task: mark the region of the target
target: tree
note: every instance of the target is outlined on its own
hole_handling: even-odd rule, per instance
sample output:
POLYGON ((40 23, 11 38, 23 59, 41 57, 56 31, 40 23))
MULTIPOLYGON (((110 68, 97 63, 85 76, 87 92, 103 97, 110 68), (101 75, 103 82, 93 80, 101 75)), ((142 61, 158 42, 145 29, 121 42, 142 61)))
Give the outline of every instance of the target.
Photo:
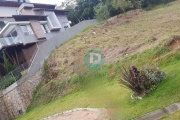
POLYGON ((74 24, 75 24, 81 21, 82 20, 93 19, 95 17, 94 8, 97 5, 102 1, 100 0, 71 0, 73 1, 69 0, 65 0, 61 5, 56 8, 61 9, 72 9, 72 10, 67 16, 70 21, 74 24))
POLYGON ((115 16, 121 13, 121 11, 114 9, 114 7, 112 5, 112 0, 104 0, 104 2, 103 2, 108 8, 108 9, 110 16, 111 17, 115 16))
POLYGON ((9 72, 15 69, 15 65, 11 65, 11 64, 6 56, 5 52, 3 50, 3 58, 4 62, 3 65, 6 71, 9 72))
POLYGON ((101 3, 95 7, 94 8, 95 14, 97 19, 102 20, 108 19, 110 16, 110 15, 107 5, 106 5, 102 3, 101 3))
POLYGON ((55 7, 58 9, 74 9, 76 5, 76 0, 65 0, 65 1, 60 4, 62 5, 55 7))
POLYGON ((144 0, 130 0, 132 4, 134 9, 141 8, 142 5, 142 1, 144 0))
POLYGON ((133 8, 133 3, 132 5, 131 1, 127 0, 112 0, 112 6, 117 10, 119 9, 122 10, 125 14, 126 10, 133 8))
POLYGON ((141 2, 142 6, 141 4, 142 8, 148 8, 148 7, 157 5, 161 4, 165 4, 169 2, 176 1, 174 0, 141 0, 141 2))

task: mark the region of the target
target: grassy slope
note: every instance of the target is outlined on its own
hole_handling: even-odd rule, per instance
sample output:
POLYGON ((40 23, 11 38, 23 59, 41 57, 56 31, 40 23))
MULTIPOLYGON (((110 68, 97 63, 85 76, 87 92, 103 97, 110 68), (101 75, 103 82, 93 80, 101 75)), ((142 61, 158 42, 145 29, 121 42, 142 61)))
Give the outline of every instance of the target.
MULTIPOLYGON (((146 113, 169 105, 180 100, 179 89, 180 91, 180 82, 179 80, 180 76, 179 74, 180 68, 175 66, 180 66, 180 54, 177 53, 172 55, 165 57, 168 60, 163 60, 159 63, 161 63, 161 68, 168 73, 168 77, 160 84, 156 90, 142 100, 140 101, 135 101, 131 100, 130 96, 132 92, 122 87, 117 83, 118 69, 116 71, 117 73, 114 78, 109 76, 109 72, 112 68, 116 69, 116 67, 110 65, 103 67, 103 69, 97 73, 93 73, 89 75, 82 78, 83 82, 80 82, 80 86, 73 92, 60 99, 40 107, 34 109, 18 119, 19 120, 34 120, 42 118, 48 115, 52 115, 56 113, 75 108, 80 107, 97 107, 118 108, 111 114, 119 116, 115 116, 122 119, 130 119, 142 115, 146 113)), ((148 51, 141 54, 142 56, 146 56, 150 58, 156 55, 155 53, 150 55, 148 54, 153 52, 148 51)), ((135 59, 133 59, 134 63, 136 62, 140 65, 135 59)))
MULTIPOLYGON (((26 114, 17 120, 32 120, 40 119, 49 115, 52 115, 56 113, 75 108, 80 107, 99 107, 118 108, 111 113, 118 116, 118 118, 125 119, 130 119, 141 115, 146 113, 169 105, 175 102, 180 101, 180 97, 178 94, 180 82, 179 79, 180 77, 179 72, 180 68, 176 66, 180 66, 180 55, 176 52, 180 51, 178 50, 173 54, 165 56, 169 51, 164 48, 153 48, 155 49, 148 50, 140 54, 136 54, 132 56, 126 57, 119 63, 116 64, 120 64, 128 62, 132 65, 136 65, 141 66, 147 63, 150 63, 156 59, 159 63, 162 69, 167 72, 169 76, 160 84, 156 90, 142 100, 140 101, 135 101, 131 100, 130 96, 132 92, 126 89, 121 87, 117 82, 119 75, 119 70, 115 64, 111 64, 104 67, 99 71, 95 73, 91 73, 91 75, 87 75, 82 78, 77 78, 82 82, 78 82, 78 87, 74 91, 67 95, 61 98, 47 104, 43 105, 33 104, 39 106, 31 110, 26 114), (116 69, 116 74, 112 77, 109 76, 111 69, 116 69), (158 59, 156 58, 161 57, 158 59)), ((154 43, 157 44, 174 34, 180 34, 179 26, 180 26, 179 20, 180 6, 178 5, 179 1, 177 1, 176 4, 168 6, 147 12, 146 12, 140 17, 136 19, 132 22, 119 27, 113 26, 110 31, 111 36, 115 36, 119 34, 119 31, 121 31, 121 36, 124 37, 117 42, 107 41, 106 44, 102 44, 99 48, 103 47, 112 46, 116 44, 120 44, 125 45, 124 41, 128 42, 130 40, 135 39, 136 43, 141 43, 154 44, 152 43, 148 43, 149 39, 152 35, 158 39, 158 41, 154 43), (129 38, 134 36, 134 33, 137 38, 129 38)), ((75 49, 87 45, 81 40, 81 36, 85 35, 90 37, 91 32, 86 31, 86 32, 80 34, 75 38, 65 44, 56 51, 52 57, 63 56, 63 51, 70 52, 71 49, 67 50, 67 45, 75 49)), ((101 38, 100 33, 98 33, 99 39, 97 38, 100 41, 92 41, 89 37, 90 45, 88 46, 93 46, 93 44, 99 44, 93 42, 97 42, 101 43, 106 38, 101 38)), ((130 46, 134 44, 129 44, 130 46)), ((94 29, 98 29, 97 27, 94 29)), ((52 60, 52 58, 49 59, 52 60)))

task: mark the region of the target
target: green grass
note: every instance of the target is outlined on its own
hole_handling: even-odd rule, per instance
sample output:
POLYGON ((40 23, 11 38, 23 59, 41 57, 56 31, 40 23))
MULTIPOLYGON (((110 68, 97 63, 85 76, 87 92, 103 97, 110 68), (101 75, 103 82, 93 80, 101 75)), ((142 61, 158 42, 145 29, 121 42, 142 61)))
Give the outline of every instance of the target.
MULTIPOLYGON (((119 70, 116 65, 113 64, 104 66, 101 70, 97 72, 93 72, 88 75, 85 75, 76 79, 76 84, 77 86, 75 90, 69 94, 59 99, 44 105, 39 106, 36 108, 31 110, 23 116, 16 120, 32 120, 40 119, 49 115, 52 115, 57 113, 75 108, 83 107, 102 108, 106 107, 107 108, 114 108, 113 116, 119 119, 131 119, 142 115, 155 110, 169 105, 175 102, 180 101, 180 97, 179 93, 180 89, 180 80, 179 82, 180 76, 179 72, 180 70, 180 63, 180 53, 175 53, 170 55, 159 61, 161 67, 167 74, 167 78, 159 85, 157 89, 144 98, 143 100, 135 101, 130 98, 132 92, 120 86, 117 81, 119 77, 119 70), (109 73, 111 69, 116 69, 115 75, 110 77, 109 73)), ((140 54, 131 56, 126 58, 125 57, 126 61, 134 61, 134 65, 138 64, 139 67, 144 65, 143 61, 140 65, 140 63, 135 56, 139 56, 139 59, 149 60, 149 58, 154 58, 159 52, 164 50, 164 48, 160 50, 161 49, 153 48, 155 49, 148 50, 140 54)), ((164 55, 163 51, 160 56, 164 55)), ((116 64, 120 64, 123 60, 122 61, 116 64)))
POLYGON ((180 111, 176 112, 173 114, 166 116, 163 118, 161 119, 164 120, 178 120, 180 117, 180 111))
MULTIPOLYGON (((180 77, 179 73, 180 69, 180 54, 177 52, 173 53, 168 46, 170 41, 175 38, 172 36, 179 36, 180 31, 179 27, 180 11, 179 7, 180 0, 151 11, 144 11, 143 14, 134 19, 127 24, 120 25, 118 24, 107 26, 102 26, 106 24, 105 22, 94 27, 92 26, 84 30, 69 41, 65 43, 59 48, 55 50, 48 60, 50 71, 59 69, 60 73, 69 77, 69 70, 74 68, 66 64, 60 64, 65 62, 65 58, 68 62, 84 54, 83 51, 90 49, 99 49, 108 57, 118 60, 119 58, 118 54, 122 51, 114 50, 117 46, 121 46, 116 49, 121 49, 125 51, 127 48, 131 48, 138 45, 143 45, 144 48, 137 54, 127 56, 117 62, 106 65, 98 72, 86 74, 80 77, 72 77, 71 82, 74 88, 69 94, 62 96, 58 99, 59 96, 55 95, 56 99, 46 101, 49 94, 52 95, 57 92, 48 86, 53 86, 60 81, 61 81, 61 77, 52 80, 50 83, 46 84, 41 83, 38 87, 33 101, 29 107, 27 113, 16 120, 34 120, 39 119, 61 112, 75 108, 83 107, 102 108, 113 108, 114 112, 111 114, 116 118, 125 120, 134 118, 155 110, 169 105, 175 102, 180 101, 180 97, 179 93, 180 89, 180 77), (167 73, 167 78, 162 83, 158 85, 157 89, 141 100, 135 101, 130 98, 131 91, 120 86, 117 80, 121 77, 119 68, 122 64, 126 66, 133 65, 137 66, 139 68, 143 68, 144 65, 151 64, 159 64, 162 69, 167 73), (109 76, 111 69, 115 69, 115 75, 109 76), (92 35, 92 29, 96 34, 92 35), (152 41, 152 38, 156 38, 156 41, 152 41), (46 88, 45 92, 40 90, 46 88)), ((137 50, 133 49, 131 55, 137 50)), ((112 62, 110 59, 108 62, 112 62)))

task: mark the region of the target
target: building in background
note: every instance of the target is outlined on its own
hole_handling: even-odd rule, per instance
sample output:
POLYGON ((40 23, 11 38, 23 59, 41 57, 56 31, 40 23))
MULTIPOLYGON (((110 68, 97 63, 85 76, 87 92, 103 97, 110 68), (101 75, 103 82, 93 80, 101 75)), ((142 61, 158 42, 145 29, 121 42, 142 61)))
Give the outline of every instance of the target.
MULTIPOLYGON (((26 62, 31 63, 34 55, 37 49, 37 44, 39 44, 47 40, 49 40, 60 32, 62 32, 71 27, 70 26, 70 25, 66 15, 69 11, 65 10, 57 10, 55 9, 55 5, 45 4, 34 3, 30 3, 29 0, 0 0, 0 54, 0 63, 4 63, 2 55, 3 51, 4 51, 11 64, 15 64, 12 62, 16 62, 16 66, 22 64, 26 62)), ((0 70, 1 74, 6 74, 4 68, 1 64, 0 66, 0 70)))

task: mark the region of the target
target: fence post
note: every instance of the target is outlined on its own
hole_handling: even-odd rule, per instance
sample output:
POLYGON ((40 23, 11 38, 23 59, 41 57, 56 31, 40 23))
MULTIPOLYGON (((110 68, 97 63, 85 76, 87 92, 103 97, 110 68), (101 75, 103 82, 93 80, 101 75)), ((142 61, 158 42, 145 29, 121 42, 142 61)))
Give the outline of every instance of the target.
POLYGON ((10 72, 12 75, 16 83, 16 80, 12 72, 10 72))
POLYGON ((23 69, 24 72, 25 69, 23 64, 21 65, 23 69))

